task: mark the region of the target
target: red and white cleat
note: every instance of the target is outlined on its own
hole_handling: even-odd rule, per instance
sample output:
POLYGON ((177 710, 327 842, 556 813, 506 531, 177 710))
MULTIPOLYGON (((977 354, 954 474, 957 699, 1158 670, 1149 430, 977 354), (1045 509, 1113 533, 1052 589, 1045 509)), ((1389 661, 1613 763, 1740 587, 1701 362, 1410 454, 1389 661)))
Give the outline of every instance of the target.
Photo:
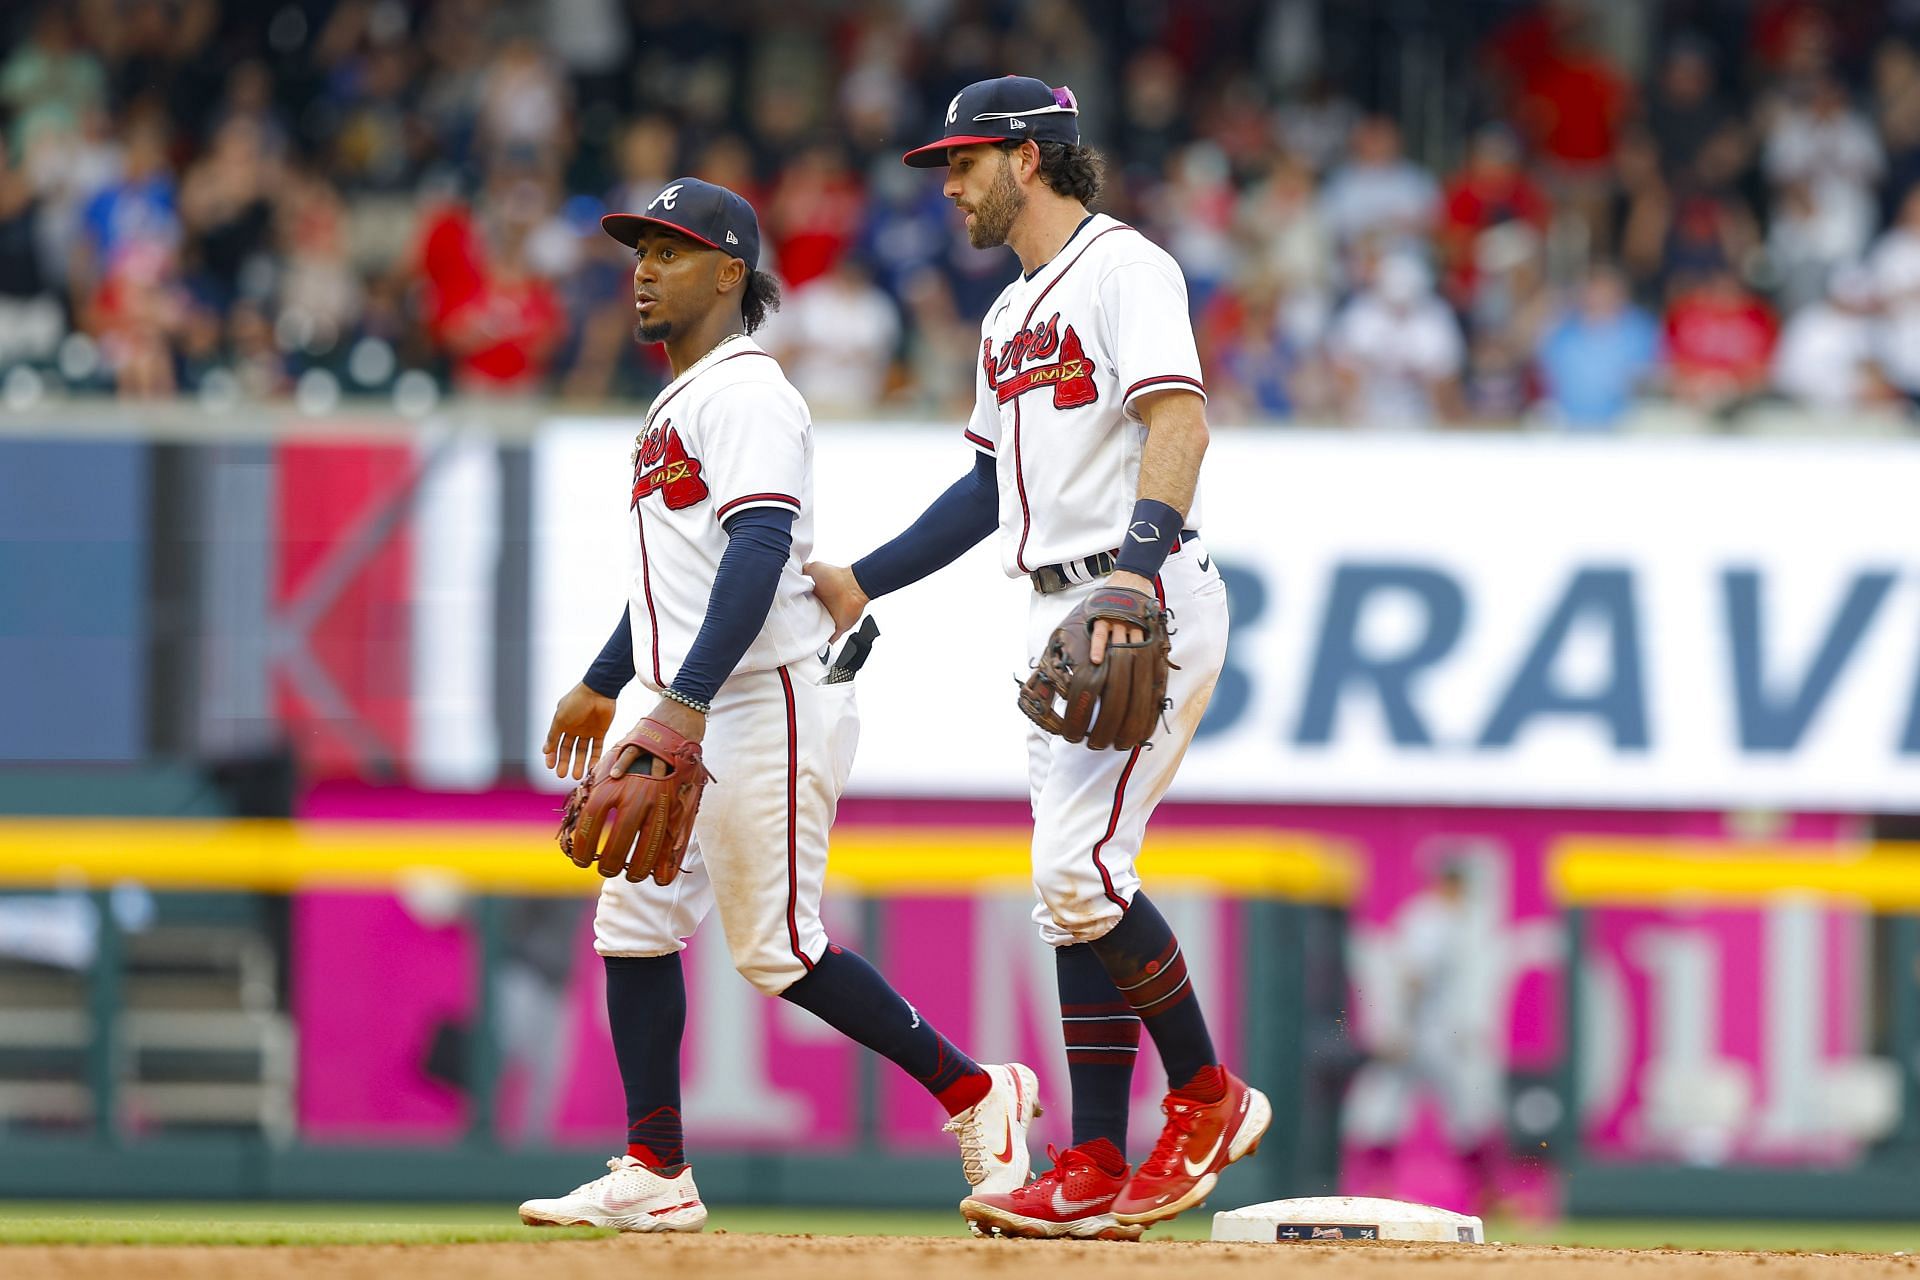
POLYGON ((520 1220, 528 1226, 608 1226, 624 1232, 699 1232, 708 1217, 688 1166, 669 1179, 633 1157, 624 1155, 608 1161, 609 1173, 558 1198, 528 1200, 519 1207, 520 1220))
POLYGON ((1075 1147, 1060 1151, 1049 1145, 1048 1155, 1054 1166, 1034 1182, 1006 1193, 968 1196, 959 1209, 976 1234, 1037 1238, 1069 1238, 1131 1241, 1139 1239, 1145 1227, 1120 1224, 1110 1210, 1127 1183, 1129 1168, 1122 1162, 1117 1173, 1109 1173, 1083 1148, 1075 1147))
POLYGON ((1116 1220, 1123 1225, 1145 1224, 1168 1219, 1203 1202, 1216 1184, 1220 1170, 1256 1150, 1272 1120, 1271 1106, 1265 1095, 1216 1065, 1187 1087, 1167 1094, 1162 1107, 1168 1120, 1152 1153, 1141 1163, 1112 1207, 1116 1220), (1218 1081, 1222 1086, 1218 1100, 1204 1102, 1191 1096, 1193 1092, 1211 1093, 1215 1090, 1193 1088, 1218 1081))
POLYGON ((952 1117, 943 1127, 956 1135, 961 1149, 964 1176, 972 1189, 971 1195, 1005 1193, 1026 1183, 1031 1167, 1026 1135, 1032 1120, 1042 1114, 1035 1073, 1022 1063, 984 1066, 992 1084, 987 1094, 972 1107, 952 1117))

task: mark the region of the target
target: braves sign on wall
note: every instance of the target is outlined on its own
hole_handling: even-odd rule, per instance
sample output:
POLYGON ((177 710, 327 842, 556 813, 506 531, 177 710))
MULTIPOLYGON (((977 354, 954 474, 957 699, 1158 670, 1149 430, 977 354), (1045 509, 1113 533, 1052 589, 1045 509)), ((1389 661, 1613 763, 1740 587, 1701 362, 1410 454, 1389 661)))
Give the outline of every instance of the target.
MULTIPOLYGON (((1873 443, 1401 437, 1219 430, 1206 464, 1204 545, 1229 580, 1234 632, 1227 668, 1174 794, 1215 799, 1912 810, 1920 808, 1920 539, 1910 496, 1920 490, 1920 445, 1873 443)), ((883 637, 862 677, 863 740, 852 786, 867 793, 1024 794, 1024 756, 1012 682, 1021 674, 1026 584, 1004 578, 985 546, 926 584, 875 603, 883 637)), ((537 636, 532 691, 537 735, 558 693, 577 679, 620 611, 617 523, 625 515, 630 423, 556 423, 542 438, 535 467, 537 636)), ((817 557, 845 563, 901 529, 972 461, 956 430, 893 426, 821 427, 817 444, 817 557)))

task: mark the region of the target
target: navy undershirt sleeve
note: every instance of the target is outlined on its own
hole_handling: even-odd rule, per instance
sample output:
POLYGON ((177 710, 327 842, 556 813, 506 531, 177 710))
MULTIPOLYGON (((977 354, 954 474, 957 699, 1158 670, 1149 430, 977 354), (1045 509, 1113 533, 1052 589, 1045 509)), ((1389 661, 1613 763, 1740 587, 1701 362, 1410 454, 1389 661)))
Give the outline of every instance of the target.
POLYGON ((868 598, 879 598, 940 570, 993 533, 998 525, 998 487, 993 456, 981 452, 976 456, 974 469, 942 493, 907 530, 852 565, 853 574, 868 598))
POLYGON ((623 613, 618 625, 583 678, 582 683, 602 696, 616 699, 635 675, 630 614, 630 607, 623 613))
POLYGON ((762 630, 772 604, 782 569, 791 553, 794 511, 778 507, 757 507, 738 513, 723 524, 730 538, 715 576, 705 617, 687 657, 670 685, 676 692, 703 702, 710 702, 762 630))

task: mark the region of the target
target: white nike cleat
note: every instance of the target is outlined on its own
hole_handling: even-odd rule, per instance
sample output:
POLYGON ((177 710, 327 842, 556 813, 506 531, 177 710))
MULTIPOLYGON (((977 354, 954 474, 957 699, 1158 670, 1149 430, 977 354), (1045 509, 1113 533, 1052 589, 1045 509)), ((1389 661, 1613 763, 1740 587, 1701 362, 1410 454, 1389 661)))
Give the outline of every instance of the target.
POLYGON ((614 1228, 624 1232, 700 1232, 708 1216, 688 1166, 669 1179, 629 1155, 607 1161, 609 1173, 558 1198, 529 1200, 518 1207, 521 1221, 528 1226, 590 1226, 614 1228))
POLYGON ((1031 1167, 1026 1135, 1032 1120, 1042 1114, 1035 1073, 1022 1063, 984 1066, 991 1081, 990 1091, 976 1105, 952 1117, 943 1128, 957 1135, 962 1155, 964 1175, 974 1195, 1008 1193, 1026 1183, 1031 1167))

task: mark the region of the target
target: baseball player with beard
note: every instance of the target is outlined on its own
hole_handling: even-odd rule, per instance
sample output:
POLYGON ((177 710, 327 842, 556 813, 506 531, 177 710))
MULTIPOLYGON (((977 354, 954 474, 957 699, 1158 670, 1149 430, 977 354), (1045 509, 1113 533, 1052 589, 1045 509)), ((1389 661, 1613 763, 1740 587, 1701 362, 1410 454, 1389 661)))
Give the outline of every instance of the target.
POLYGON ((1162 720, 1157 697, 1141 743, 1103 751, 1112 734, 1061 733, 1046 694, 1027 710, 1037 924, 1054 951, 1073 1100, 1073 1145, 1031 1186, 968 1196, 961 1211, 976 1228, 1020 1235, 1136 1239, 1145 1226, 1201 1204, 1225 1166, 1255 1150, 1272 1117, 1268 1100, 1220 1064, 1173 931, 1141 888, 1134 864, 1149 816, 1167 789, 1205 709, 1224 661, 1228 624, 1225 586, 1200 540, 1199 468, 1208 441, 1204 393, 1182 273, 1170 256, 1127 225, 1086 208, 1100 191, 1100 157, 1080 144, 1074 95, 1033 78, 1009 77, 970 84, 949 103, 942 136, 904 156, 912 167, 947 166, 945 193, 963 213, 975 248, 1012 247, 1022 268, 984 317, 974 412, 965 433, 975 465, 901 535, 850 566, 806 566, 838 632, 853 626, 870 601, 933 573, 997 530, 1006 574, 1030 583, 1029 651, 1038 667, 1054 667, 1073 628, 1093 664, 1133 657, 1152 629, 1095 615, 1176 619, 1162 720), (1142 1025, 1153 1038, 1169 1078, 1163 1133, 1137 1169, 1124 1157, 1131 1075, 1142 1025))
POLYGON ((761 236, 752 206, 732 191, 687 177, 666 186, 641 214, 608 214, 602 227, 636 252, 633 283, 640 341, 663 343, 675 376, 654 401, 634 444, 629 530, 629 609, 585 679, 559 701, 546 742, 546 763, 562 776, 590 771, 579 828, 571 802, 561 844, 580 866, 597 864, 605 879, 595 918, 595 948, 604 959, 609 1022, 628 1109, 627 1147, 604 1176, 561 1197, 524 1202, 520 1218, 532 1225, 588 1224, 634 1231, 699 1231, 707 1216, 685 1155, 680 1112, 680 1053, 687 1001, 679 952, 708 911, 716 909, 736 968, 760 990, 797 1005, 899 1065, 941 1103, 960 1142, 965 1179, 977 1193, 1011 1192, 1028 1178, 1027 1127, 1039 1110, 1034 1072, 1022 1064, 979 1066, 945 1039, 859 955, 829 941, 819 916, 830 828, 853 758, 859 723, 847 650, 829 667, 830 619, 799 570, 813 542, 812 429, 806 404, 751 334, 778 300, 777 285, 756 267, 761 236), (635 676, 660 699, 636 730, 601 757, 617 694, 635 676))

